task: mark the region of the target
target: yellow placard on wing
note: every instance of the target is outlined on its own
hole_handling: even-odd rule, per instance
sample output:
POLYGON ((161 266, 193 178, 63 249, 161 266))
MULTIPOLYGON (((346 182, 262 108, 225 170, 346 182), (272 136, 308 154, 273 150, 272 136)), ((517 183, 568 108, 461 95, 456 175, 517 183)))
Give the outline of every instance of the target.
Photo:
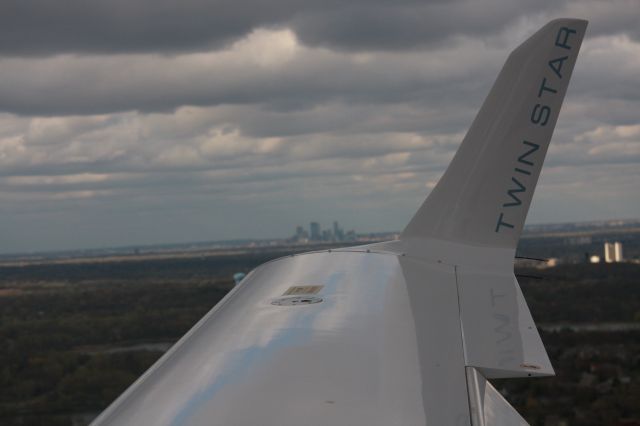
POLYGON ((293 286, 288 288, 283 294, 284 296, 291 295, 308 295, 315 294, 319 293, 324 286, 322 285, 308 285, 306 286, 293 286))

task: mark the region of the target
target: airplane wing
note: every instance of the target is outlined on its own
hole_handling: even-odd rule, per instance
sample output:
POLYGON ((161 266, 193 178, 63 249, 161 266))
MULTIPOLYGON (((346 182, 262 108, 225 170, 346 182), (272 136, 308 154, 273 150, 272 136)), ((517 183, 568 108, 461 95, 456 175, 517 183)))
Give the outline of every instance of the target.
POLYGON ((546 376, 555 374, 512 270, 515 250, 587 24, 584 20, 558 19, 547 24, 511 54, 446 173, 397 241, 289 256, 266 263, 254 270, 120 397, 92 423, 96 426, 117 425, 326 426, 453 425, 457 426, 526 425, 524 420, 487 381, 492 378, 546 376))

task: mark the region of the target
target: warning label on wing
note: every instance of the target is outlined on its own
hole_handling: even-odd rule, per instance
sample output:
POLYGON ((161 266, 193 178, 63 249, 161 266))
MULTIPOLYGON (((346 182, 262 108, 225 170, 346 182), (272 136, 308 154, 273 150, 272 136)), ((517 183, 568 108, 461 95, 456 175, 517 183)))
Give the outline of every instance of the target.
POLYGON ((305 286, 293 286, 288 288, 283 294, 284 296, 291 295, 306 295, 315 294, 319 293, 324 286, 322 285, 307 285, 305 286))

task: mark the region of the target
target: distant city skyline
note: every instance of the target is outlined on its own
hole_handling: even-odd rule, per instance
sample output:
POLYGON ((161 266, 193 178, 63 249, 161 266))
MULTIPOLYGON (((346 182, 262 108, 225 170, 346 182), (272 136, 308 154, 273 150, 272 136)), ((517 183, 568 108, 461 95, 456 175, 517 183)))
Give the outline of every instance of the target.
POLYGON ((294 242, 320 242, 318 241, 332 242, 355 241, 357 236, 356 231, 354 230, 349 230, 345 232, 340 226, 338 221, 334 220, 332 226, 323 230, 319 222, 313 221, 309 223, 309 232, 301 225, 296 226, 295 232, 291 240, 294 242))
MULTIPOLYGON (((296 225, 294 235, 282 235, 271 238, 246 237, 217 240, 208 240, 198 239, 187 241, 165 241, 151 244, 143 243, 123 245, 82 247, 75 248, 17 252, 0 252, 0 257, 5 256, 11 258, 15 255, 34 255, 47 253, 100 252, 114 252, 148 250, 159 251, 178 249, 183 250, 189 248, 195 249, 216 246, 226 246, 230 247, 245 246, 271 246, 291 243, 306 244, 340 242, 360 242, 364 243, 375 240, 390 240, 396 238, 402 230, 393 230, 366 232, 347 231, 341 241, 331 239, 325 240, 297 239, 298 236, 310 236, 303 225, 296 225)), ((640 227, 640 218, 636 219, 623 219, 554 223, 525 225, 523 238, 527 238, 532 235, 561 232, 581 232, 587 230, 595 230, 599 228, 622 229, 630 227, 636 228, 640 227)), ((580 244, 591 241, 590 237, 578 237, 567 238, 567 244, 580 244)), ((622 258, 622 246, 619 247, 620 258, 622 258)), ((309 228, 312 223, 316 223, 321 227, 319 222, 309 222, 309 228)), ((334 226, 340 223, 333 221, 334 226)), ((601 259, 604 261, 604 254, 601 259)))

